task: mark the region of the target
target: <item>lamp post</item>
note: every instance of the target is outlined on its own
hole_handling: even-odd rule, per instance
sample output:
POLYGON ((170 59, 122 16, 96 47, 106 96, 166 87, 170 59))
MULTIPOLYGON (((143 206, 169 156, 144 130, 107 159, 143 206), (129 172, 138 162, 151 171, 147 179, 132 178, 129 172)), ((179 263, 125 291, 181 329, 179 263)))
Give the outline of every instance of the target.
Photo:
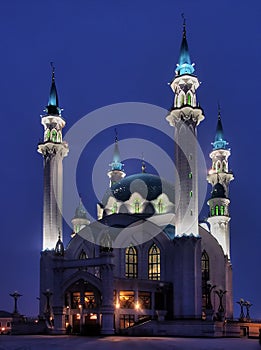
POLYGON ((219 321, 222 321, 224 317, 224 310, 225 312, 223 304, 223 298, 227 291, 225 290, 219 289, 214 292, 217 294, 217 295, 219 299, 219 304, 217 316, 219 321))
POLYGON ((240 313, 239 320, 242 321, 243 321, 245 317, 243 307, 245 306, 245 302, 244 299, 241 298, 239 302, 238 300, 237 302, 240 306, 240 313))
POLYGON ((16 290, 13 294, 9 294, 14 300, 14 309, 13 313, 16 314, 18 314, 17 302, 18 298, 22 296, 23 295, 19 294, 16 290))
POLYGON ((247 321, 251 321, 251 320, 249 312, 250 307, 254 304, 252 304, 248 301, 246 301, 245 300, 244 305, 246 308, 246 319, 247 321))
POLYGON ((206 303, 206 309, 209 310, 213 310, 213 308, 211 298, 211 293, 214 288, 216 288, 216 285, 212 285, 210 281, 207 281, 206 290, 206 294, 207 298, 206 303))

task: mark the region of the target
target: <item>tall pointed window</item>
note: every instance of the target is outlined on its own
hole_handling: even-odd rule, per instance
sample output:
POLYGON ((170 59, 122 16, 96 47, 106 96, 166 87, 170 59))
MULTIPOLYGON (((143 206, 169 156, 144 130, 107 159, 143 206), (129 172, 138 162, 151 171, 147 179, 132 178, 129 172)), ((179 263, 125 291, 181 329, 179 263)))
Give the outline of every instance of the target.
POLYGON ((89 258, 88 257, 85 251, 82 249, 79 255, 79 259, 82 260, 89 258))
POLYGON ((148 271, 149 279, 154 280, 160 280, 160 250, 155 243, 154 243, 149 250, 148 257, 148 271))
POLYGON ((210 278, 209 259, 209 257, 205 250, 204 250, 202 254, 201 262, 202 276, 202 308, 205 309, 206 309, 207 299, 207 288, 208 282, 210 278))
POLYGON ((140 211, 140 204, 138 199, 136 199, 134 203, 134 211, 135 213, 139 213, 140 211))
POLYGON ((127 246, 125 253, 125 274, 126 278, 137 278, 138 274, 137 272, 138 266, 138 257, 136 248, 132 246, 128 247, 127 246))

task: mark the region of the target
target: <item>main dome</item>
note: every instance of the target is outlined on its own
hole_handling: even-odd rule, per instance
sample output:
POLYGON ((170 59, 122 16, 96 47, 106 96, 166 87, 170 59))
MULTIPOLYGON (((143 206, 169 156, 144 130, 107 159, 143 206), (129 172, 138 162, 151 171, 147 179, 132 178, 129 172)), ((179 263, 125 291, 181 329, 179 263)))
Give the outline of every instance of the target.
POLYGON ((110 189, 108 189, 103 198, 102 202, 105 206, 110 196, 113 197, 118 201, 124 202, 129 200, 133 193, 139 193, 142 197, 148 201, 152 201, 158 198, 158 196, 162 194, 166 194, 171 202, 174 203, 174 186, 165 180, 155 175, 145 173, 141 173, 128 176, 112 186, 110 189))

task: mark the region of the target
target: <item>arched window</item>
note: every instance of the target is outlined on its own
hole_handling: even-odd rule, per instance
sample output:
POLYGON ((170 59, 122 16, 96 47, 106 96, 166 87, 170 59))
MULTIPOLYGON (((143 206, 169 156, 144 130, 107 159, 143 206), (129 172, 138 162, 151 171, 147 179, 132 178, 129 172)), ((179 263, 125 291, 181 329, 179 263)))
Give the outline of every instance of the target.
POLYGON ((219 214, 219 207, 217 204, 215 207, 215 215, 218 216, 219 214))
POLYGON ((227 170, 227 165, 225 160, 223 160, 222 165, 222 171, 226 172, 225 171, 227 170))
POLYGON ((49 141, 50 137, 50 129, 46 129, 45 134, 45 138, 44 139, 45 141, 49 141))
POLYGON ((137 251, 135 247, 131 246, 129 247, 127 247, 125 253, 125 274, 126 278, 137 278, 138 275, 137 270, 138 264, 138 260, 137 251))
POLYGON ((222 204, 220 207, 220 215, 225 215, 225 208, 222 204))
POLYGON ((187 95, 187 104, 190 105, 191 105, 191 96, 189 92, 187 95))
POLYGON ((57 140, 57 133, 56 129, 52 129, 51 134, 51 140, 52 142, 56 142, 57 140))
POLYGON ((139 213, 140 211, 140 204, 138 199, 136 199, 134 203, 134 211, 135 213, 139 213))
POLYGON ((160 214, 163 213, 164 208, 162 199, 159 199, 158 204, 158 211, 160 214))
POLYGON ((205 309, 206 309, 208 295, 207 294, 208 282, 210 279, 209 259, 209 257, 205 250, 204 250, 202 254, 201 260, 202 278, 202 308, 205 309))
POLYGON ((215 214, 215 210, 213 206, 211 209, 211 216, 214 216, 215 214))
POLYGON ((61 142, 62 140, 62 135, 60 131, 58 131, 57 136, 57 142, 61 142))
POLYGON ((149 279, 154 280, 160 280, 160 250, 155 243, 154 243, 149 250, 148 257, 148 271, 149 279))
POLYGON ((88 257, 85 251, 82 249, 79 255, 79 259, 82 260, 89 258, 88 257))
POLYGON ((221 162, 219 161, 217 161, 216 166, 216 171, 219 172, 220 172, 221 168, 221 162))
POLYGON ((114 202, 112 208, 112 214, 118 213, 117 212, 117 202, 114 202))

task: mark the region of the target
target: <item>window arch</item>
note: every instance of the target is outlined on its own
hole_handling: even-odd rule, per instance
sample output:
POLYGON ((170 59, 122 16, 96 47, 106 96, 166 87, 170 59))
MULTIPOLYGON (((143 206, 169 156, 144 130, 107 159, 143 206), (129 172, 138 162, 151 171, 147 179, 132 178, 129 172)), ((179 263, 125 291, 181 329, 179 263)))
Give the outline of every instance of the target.
POLYGON ((219 214, 219 207, 217 204, 215 207, 215 215, 218 216, 219 214))
POLYGON ((208 294, 207 293, 208 283, 210 279, 210 278, 209 257, 205 250, 202 253, 201 261, 202 279, 202 305, 203 309, 206 309, 207 301, 208 294))
POLYGON ((88 257, 85 251, 82 249, 79 255, 79 259, 82 260, 89 258, 88 257))
POLYGON ((136 248, 132 246, 130 246, 126 248, 125 253, 125 277, 128 278, 137 278, 138 276, 138 256, 136 248))
POLYGON ((227 171, 227 164, 225 160, 223 160, 222 165, 222 171, 225 171, 223 172, 227 171))
POLYGON ((61 131, 58 131, 57 134, 57 142, 62 142, 62 136, 61 131))
POLYGON ((156 244, 154 242, 153 244, 149 250, 148 255, 148 274, 149 279, 154 280, 160 280, 160 250, 156 244))

